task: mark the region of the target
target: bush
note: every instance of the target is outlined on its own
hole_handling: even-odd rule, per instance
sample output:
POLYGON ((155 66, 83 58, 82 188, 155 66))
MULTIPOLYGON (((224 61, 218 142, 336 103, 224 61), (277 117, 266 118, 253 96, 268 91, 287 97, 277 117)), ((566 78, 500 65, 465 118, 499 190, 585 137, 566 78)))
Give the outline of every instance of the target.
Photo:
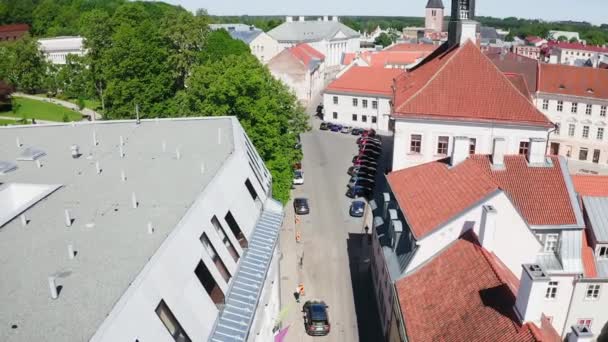
POLYGON ((85 100, 81 97, 79 97, 77 101, 77 103, 79 110, 81 110, 85 108, 85 100))
POLYGON ((69 122, 69 118, 67 114, 64 114, 62 118, 62 121, 65 122, 69 122))

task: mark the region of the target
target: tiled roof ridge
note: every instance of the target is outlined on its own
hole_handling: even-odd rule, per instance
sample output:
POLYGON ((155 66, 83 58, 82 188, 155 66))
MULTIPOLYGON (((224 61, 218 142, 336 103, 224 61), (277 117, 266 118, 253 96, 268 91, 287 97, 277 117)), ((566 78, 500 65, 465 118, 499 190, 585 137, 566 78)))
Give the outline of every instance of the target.
MULTIPOLYGON (((443 54, 447 54, 453 50, 453 49, 457 49, 457 51, 449 57, 447 61, 445 61, 441 67, 428 79, 425 84, 421 87, 411 96, 405 101, 401 104, 399 106, 395 111, 396 112, 400 111, 404 106, 410 102, 415 98, 425 89, 430 85, 435 78, 437 78, 446 67, 454 58, 456 56, 463 51, 463 48, 458 45, 456 45, 443 52, 443 54)), ((470 43, 473 44, 469 40, 465 45, 470 43)), ((405 77, 407 76, 407 72, 404 76, 405 77)))

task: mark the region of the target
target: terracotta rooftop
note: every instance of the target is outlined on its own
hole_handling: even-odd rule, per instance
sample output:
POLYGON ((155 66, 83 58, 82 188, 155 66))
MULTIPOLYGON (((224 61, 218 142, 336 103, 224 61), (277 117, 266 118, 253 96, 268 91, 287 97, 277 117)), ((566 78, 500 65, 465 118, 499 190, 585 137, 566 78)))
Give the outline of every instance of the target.
POLYGON ((402 69, 381 69, 355 66, 351 68, 339 78, 331 83, 326 89, 326 92, 332 92, 351 93, 377 95, 392 96, 392 87, 394 79, 404 72, 402 69))
POLYGON ((514 311, 515 295, 496 270, 497 266, 478 243, 473 233, 467 233, 457 240, 421 267, 396 282, 396 290, 402 313, 408 338, 413 341, 503 341, 507 342, 534 341, 559 341, 559 336, 550 324, 543 324, 540 328, 532 323, 521 324, 514 311))
POLYGON ((500 51, 487 51, 486 56, 504 73, 508 73, 521 74, 525 77, 527 85, 531 93, 535 93, 537 89, 538 61, 533 59, 532 59, 509 52, 503 55, 500 51))
POLYGON ((358 57, 367 63, 370 67, 379 68, 384 68, 388 65, 407 65, 412 64, 424 58, 430 54, 430 52, 426 51, 365 51, 358 54, 356 53, 348 53, 344 54, 342 62, 343 65, 349 65, 358 57))
POLYGON ((449 120, 516 124, 550 128, 552 124, 508 79, 479 49, 475 44, 469 41, 462 46, 456 46, 449 48, 444 44, 412 70, 397 79, 394 118, 406 118, 410 117, 449 120))
POLYGON ((402 43, 400 44, 396 44, 384 50, 385 51, 398 52, 396 51, 403 52, 425 52, 430 53, 437 49, 437 46, 430 44, 414 44, 402 43))
POLYGON ((588 196, 601 197, 608 196, 608 176, 582 175, 571 175, 576 192, 581 196, 588 196))
POLYGON ((28 24, 10 24, 8 25, 1 25, 0 28, 0 32, 8 32, 23 31, 25 32, 29 31, 29 27, 30 28, 28 24))
POLYGON ((522 74, 510 73, 505 73, 505 75, 509 80, 520 92, 523 95, 531 101, 532 101, 532 97, 530 96, 530 92, 525 79, 523 75, 522 74))
POLYGON ((540 66, 538 91, 545 93, 560 94, 603 99, 608 99, 608 70, 595 68, 571 66, 558 64, 541 64, 540 66))
POLYGON ((486 174, 482 173, 476 163, 471 160, 467 160, 452 168, 441 162, 432 162, 390 173, 387 177, 390 186, 413 234, 418 239, 430 233, 451 218, 477 203, 482 199, 498 190, 498 185, 486 174))
POLYGON ((561 42, 557 41, 549 41, 547 45, 552 48, 557 48, 575 50, 598 52, 608 53, 608 48, 600 47, 602 46, 587 45, 580 43, 561 42))
POLYGON ((586 230, 582 235, 582 260, 584 271, 585 277, 597 277, 598 274, 597 271, 593 249, 589 244, 586 230))
POLYGON ((310 67, 319 63, 325 60, 325 56, 321 53, 306 43, 303 43, 289 48, 289 52, 306 66, 310 68, 310 67))

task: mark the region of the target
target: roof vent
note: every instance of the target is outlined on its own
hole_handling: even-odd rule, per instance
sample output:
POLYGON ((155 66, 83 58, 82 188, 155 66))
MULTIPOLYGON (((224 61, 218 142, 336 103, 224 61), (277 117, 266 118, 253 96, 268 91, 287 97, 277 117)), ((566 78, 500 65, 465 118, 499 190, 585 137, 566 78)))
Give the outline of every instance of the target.
POLYGON ((0 159, 0 175, 3 175, 13 171, 17 169, 17 165, 11 162, 5 161, 1 161, 0 159))
POLYGON ((564 89, 567 87, 563 84, 560 84, 559 87, 560 89, 564 89))
POLYGON ((33 147, 29 147, 24 150, 23 151, 17 159, 17 160, 22 161, 34 161, 46 155, 47 154, 43 151, 39 149, 33 147))
POLYGON ((587 91, 587 93, 593 94, 594 92, 595 91, 591 88, 588 88, 587 91))
POLYGON ((81 156, 81 154, 79 150, 79 146, 77 145, 72 145, 71 148, 71 152, 72 158, 77 159, 81 156))

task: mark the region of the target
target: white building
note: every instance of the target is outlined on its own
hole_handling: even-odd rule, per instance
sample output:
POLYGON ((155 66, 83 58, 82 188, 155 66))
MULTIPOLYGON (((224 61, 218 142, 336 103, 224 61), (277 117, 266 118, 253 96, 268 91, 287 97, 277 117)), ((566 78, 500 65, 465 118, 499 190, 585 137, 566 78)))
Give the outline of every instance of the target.
POLYGON ((61 65, 66 64, 66 59, 68 55, 84 56, 86 52, 84 45, 84 39, 81 37, 55 37, 53 38, 49 38, 39 39, 38 41, 40 49, 50 63, 61 65))
POLYGON ((538 89, 535 100, 537 108, 545 113, 550 120, 557 124, 558 128, 551 136, 550 145, 551 153, 582 161, 599 164, 608 164, 608 140, 604 133, 607 128, 608 121, 606 117, 608 110, 608 70, 552 64, 541 64, 539 74, 538 89))
POLYGON ((604 47, 588 45, 580 43, 558 42, 553 41, 548 44, 550 51, 548 58, 550 64, 562 64, 576 66, 585 66, 597 68, 605 56, 608 56, 608 48, 604 47))
POLYGON ((208 341, 268 341, 273 339, 273 325, 279 311, 277 237, 283 216, 282 206, 271 198, 271 176, 237 120, 231 117, 133 121, 116 121, 0 128, 0 204, 0 222, 3 280, 0 284, 0 299, 4 308, 0 312, 0 341, 208 341), (235 315, 242 319, 237 323, 230 319, 235 315))
POLYGON ((360 34, 340 22, 336 15, 330 21, 328 15, 316 20, 312 20, 306 21, 305 17, 301 16, 295 21, 293 17, 288 16, 285 22, 267 33, 278 42, 282 48, 288 48, 303 43, 307 43, 326 57, 326 65, 328 68, 339 67, 343 53, 357 52, 360 48, 360 34))
POLYGON ((428 0, 425 11, 425 29, 429 31, 436 32, 444 32, 444 26, 443 28, 444 20, 444 8, 443 4, 441 0, 428 0))
POLYGON ((323 101, 325 114, 324 121, 360 128, 370 128, 388 133, 391 109, 390 103, 393 95, 392 86, 395 78, 404 72, 399 69, 374 68, 353 66, 326 88, 323 94, 323 101))
POLYGON ((241 40, 248 45, 253 55, 256 56, 261 63, 266 64, 271 59, 279 53, 282 49, 277 41, 261 30, 253 26, 241 24, 211 24, 210 28, 214 30, 225 29, 233 39, 241 40))
POLYGON ((581 41, 579 32, 567 31, 563 31, 551 30, 548 32, 548 36, 547 36, 549 40, 559 40, 560 37, 565 37, 567 41, 569 41, 576 38, 576 42, 581 41))

